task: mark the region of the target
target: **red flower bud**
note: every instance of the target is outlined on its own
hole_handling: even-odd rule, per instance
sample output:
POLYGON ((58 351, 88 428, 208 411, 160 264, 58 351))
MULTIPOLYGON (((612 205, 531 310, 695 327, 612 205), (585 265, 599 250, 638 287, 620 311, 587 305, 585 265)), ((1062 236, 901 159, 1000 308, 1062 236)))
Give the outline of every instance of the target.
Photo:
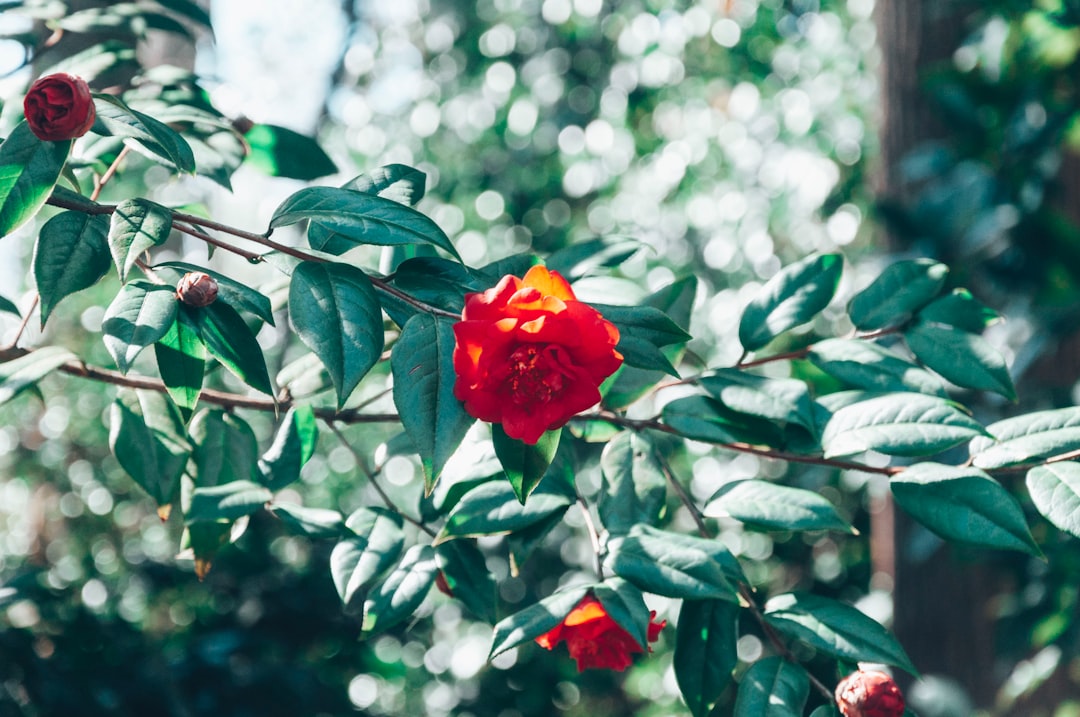
MULTIPOLYGON (((589 668, 601 668, 622 671, 632 663, 632 655, 644 652, 645 646, 640 645, 627 631, 608 615, 601 602, 590 594, 585 596, 560 624, 534 640, 541 646, 550 650, 561 642, 566 642, 570 656, 576 660, 579 672, 589 668)), ((655 610, 651 614, 647 632, 647 642, 655 642, 667 621, 654 622, 655 610)))
POLYGON ((218 294, 218 284, 214 278, 205 273, 199 272, 191 272, 184 275, 177 284, 176 294, 178 299, 188 305, 196 307, 204 307, 214 302, 218 294))
POLYGON ((87 133, 94 122, 96 114, 89 87, 82 78, 64 73, 57 73, 42 77, 33 83, 24 98, 24 113, 31 131, 40 139, 47 141, 59 141, 77 138, 87 133))
POLYGON ((844 717, 901 717, 905 710, 905 701, 899 688, 890 676, 882 672, 874 671, 856 671, 840 682, 835 691, 837 706, 844 717))

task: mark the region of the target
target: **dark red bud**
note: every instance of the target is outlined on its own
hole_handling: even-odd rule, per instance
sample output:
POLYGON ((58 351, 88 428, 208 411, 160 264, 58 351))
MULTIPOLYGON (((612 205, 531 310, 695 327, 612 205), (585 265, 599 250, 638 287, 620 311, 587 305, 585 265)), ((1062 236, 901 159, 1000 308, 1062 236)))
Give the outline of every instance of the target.
POLYGON ((24 114, 31 130, 38 138, 47 141, 59 141, 77 138, 87 133, 95 121, 96 112, 89 87, 81 77, 63 73, 54 73, 40 78, 31 85, 24 99, 24 114))
POLYGON ((840 682, 835 690, 835 697, 839 710, 844 717, 902 717, 905 710, 905 701, 899 688, 889 675, 878 671, 856 671, 840 682))
POLYGON ((218 284, 214 278, 205 273, 199 272, 191 272, 184 275, 178 283, 176 289, 177 298, 185 304, 196 307, 204 307, 214 302, 218 295, 218 284))

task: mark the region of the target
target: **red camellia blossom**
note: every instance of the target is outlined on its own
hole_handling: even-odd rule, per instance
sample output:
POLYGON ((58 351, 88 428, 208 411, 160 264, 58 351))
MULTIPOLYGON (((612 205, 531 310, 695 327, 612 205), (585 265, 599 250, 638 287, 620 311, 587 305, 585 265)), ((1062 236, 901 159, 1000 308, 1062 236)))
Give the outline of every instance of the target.
MULTIPOLYGON (((571 657, 576 660, 579 673, 588 668, 601 668, 622 671, 632 663, 632 655, 644 652, 644 648, 624 629, 609 616, 600 601, 588 594, 577 605, 555 628, 536 638, 536 643, 549 650, 565 640, 571 657)), ((650 615, 647 637, 649 642, 656 642, 667 620, 657 623, 651 619, 656 616, 654 610, 650 615)))
POLYGON ((624 357, 614 349, 620 339, 618 329, 593 308, 577 300, 566 279, 542 266, 533 266, 523 278, 507 275, 488 291, 467 294, 461 321, 454 325, 456 341, 453 358, 457 379, 453 391, 470 415, 487 422, 500 423, 508 436, 534 445, 545 431, 562 427, 573 416, 600 401, 599 384, 618 369, 624 357))
POLYGON ((87 133, 95 120, 95 110, 89 87, 82 78, 64 73, 57 73, 41 77, 32 84, 24 99, 24 113, 31 131, 41 140, 56 141, 78 138, 87 133))
POLYGON ((856 671, 840 682, 835 691, 837 706, 844 717, 901 717, 905 710, 905 701, 899 688, 889 675, 878 671, 856 671))

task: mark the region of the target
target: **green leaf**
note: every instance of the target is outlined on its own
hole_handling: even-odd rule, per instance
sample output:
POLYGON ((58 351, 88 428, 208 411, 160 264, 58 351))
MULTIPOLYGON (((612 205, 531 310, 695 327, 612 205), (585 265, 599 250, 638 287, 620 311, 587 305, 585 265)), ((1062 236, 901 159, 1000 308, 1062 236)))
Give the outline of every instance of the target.
POLYGON ((783 424, 791 423, 804 427, 811 433, 815 432, 813 405, 806 382, 793 379, 766 378, 735 369, 718 369, 703 375, 696 382, 729 410, 783 424))
POLYGON ((776 530, 832 530, 850 533, 856 532, 852 526, 839 515, 831 502, 817 493, 808 490, 779 485, 762 480, 736 480, 723 485, 710 500, 704 514, 713 517, 727 516, 748 524, 776 530))
POLYGON ((111 262, 107 238, 109 226, 107 218, 69 211, 53 216, 41 228, 33 255, 33 271, 40 298, 42 328, 59 301, 71 294, 91 286, 107 273, 111 262))
POLYGON ((642 523, 651 525, 657 522, 664 512, 667 492, 666 479, 652 440, 645 434, 624 431, 611 440, 604 449, 601 458, 602 483, 597 502, 598 512, 604 528, 613 536, 627 534, 635 524, 642 523))
POLYGON ((378 360, 383 350, 383 329, 381 309, 370 280, 360 269, 344 264, 302 262, 293 273, 289 293, 290 319, 301 340, 317 355, 328 370, 337 392, 339 408, 343 407, 351 392, 378 360))
POLYGON ((173 164, 180 173, 194 174, 196 168, 194 155, 190 146, 178 133, 167 125, 149 116, 130 108, 120 99, 112 95, 95 94, 94 100, 97 117, 93 131, 100 134, 132 139, 146 149, 173 164))
POLYGON ((141 198, 135 198, 120 202, 111 216, 108 240, 110 250, 121 281, 126 281, 128 273, 143 252, 166 241, 172 229, 172 215, 169 209, 157 203, 141 198))
POLYGON ((924 322, 950 325, 971 333, 979 334, 987 327, 1000 319, 1000 314, 974 298, 967 289, 957 288, 950 293, 934 300, 918 312, 919 319, 924 322))
POLYGON ((401 164, 390 164, 375 169, 367 173, 359 175, 343 185, 343 189, 374 195, 410 206, 415 206, 425 194, 426 174, 420 170, 401 164))
POLYGON ((26 389, 35 385, 44 377, 69 361, 77 360, 75 354, 61 347, 46 346, 10 360, 0 363, 0 405, 10 400, 26 389))
POLYGON ((466 540, 456 540, 443 543, 436 547, 436 557, 439 569, 454 598, 460 600, 473 614, 486 622, 493 624, 496 618, 498 586, 486 564, 484 555, 474 542, 466 540))
POLYGON ((362 631, 368 635, 386 630, 412 615, 421 604, 434 582, 438 570, 434 548, 429 545, 414 545, 408 549, 399 565, 371 595, 365 603, 365 612, 362 631))
POLYGON ((573 501, 569 496, 537 490, 526 504, 520 503, 510 482, 497 480, 484 483, 469 491, 454 505, 436 541, 436 543, 455 538, 505 534, 520 530, 544 520, 556 513, 561 515, 573 501))
POLYGON ((825 425, 822 435, 822 444, 826 457, 844 456, 870 450, 898 456, 920 456, 938 453, 985 432, 981 425, 953 404, 940 398, 910 393, 898 393, 868 399, 841 408, 834 413, 825 425))
POLYGON ((353 534, 339 542, 333 549, 330 559, 331 574, 340 598, 345 605, 349 605, 356 596, 361 596, 369 589, 396 563, 404 548, 403 519, 397 514, 379 507, 364 507, 353 513, 345 523, 353 534))
POLYGON ((945 539, 985 547, 1016 550, 1037 556, 1041 554, 1028 529, 1023 511, 1013 496, 996 481, 977 468, 947 466, 935 463, 919 463, 892 477, 890 484, 896 503, 920 523, 945 539))
POLYGON ((181 305, 180 310, 188 313, 198 327, 200 338, 211 355, 239 378, 253 388, 271 396, 274 392, 270 381, 263 354, 255 335, 237 312, 225 303, 215 302, 205 307, 195 308, 181 305))
POLYGON ((258 461, 259 481, 273 491, 279 490, 299 479, 301 470, 314 453, 318 437, 318 429, 315 415, 310 405, 298 405, 290 408, 282 419, 273 443, 258 461))
POLYGON ((565 618, 589 592, 589 586, 575 586, 553 594, 537 603, 506 618, 495 625, 494 630, 492 647, 489 655, 490 659, 521 644, 532 640, 546 633, 562 622, 565 618))
POLYGON ((1015 389, 1007 366, 1001 354, 981 337, 952 327, 920 321, 904 330, 904 338, 911 350, 921 362, 955 384, 961 387, 995 392, 1013 401, 1016 397, 1015 389))
POLYGON ((740 682, 733 717, 802 717, 803 709, 809 693, 809 679, 806 672, 801 666, 787 662, 783 658, 774 656, 758 660, 746 671, 740 682))
POLYGON ((652 306, 624 306, 600 304, 590 304, 619 330, 620 338, 616 348, 623 356, 627 364, 645 369, 662 371, 676 377, 678 373, 664 354, 659 351, 660 347, 689 341, 691 337, 664 312, 652 306))
POLYGON ((124 285, 106 310, 103 318, 102 329, 104 342, 121 373, 127 373, 138 354, 146 347, 162 339, 171 329, 175 330, 178 302, 173 288, 142 281, 136 281, 124 285))
POLYGON ((547 268, 560 274, 570 282, 588 275, 600 268, 612 268, 621 264, 642 248, 643 243, 638 240, 621 236, 607 236, 573 243, 550 254, 545 261, 547 268))
POLYGON ((745 351, 754 351, 763 347, 784 332, 809 321, 826 307, 834 296, 843 267, 843 257, 839 254, 825 254, 806 258, 783 269, 765 283, 743 311, 739 329, 739 339, 745 351))
POLYGON ((347 531, 343 517, 338 511, 326 509, 300 506, 289 503, 274 503, 269 508, 270 512, 281 520, 292 532, 315 539, 337 538, 345 535, 347 531))
POLYGON ((726 548, 718 541, 669 532, 642 525, 630 531, 628 535, 611 539, 605 567, 645 591, 674 598, 737 600, 737 589, 730 578, 726 565, 733 560, 726 548))
POLYGON ((188 525, 196 523, 230 523, 241 517, 253 514, 262 508, 273 498, 271 492, 265 487, 247 480, 239 480, 207 487, 196 487, 192 493, 190 506, 185 513, 185 521, 188 525))
POLYGON ((627 632, 643 650, 648 650, 648 627, 650 620, 650 612, 639 589, 625 580, 614 576, 593 587, 592 592, 610 618, 627 632))
POLYGON ((932 374, 912 362, 903 359, 887 349, 868 341, 851 339, 827 339, 815 344, 810 351, 808 359, 818 368, 852 387, 874 392, 888 392, 911 391, 944 397, 947 395, 942 382, 932 374))
POLYGON ((330 233, 336 242, 323 245, 309 235, 309 242, 313 249, 338 253, 338 249, 351 248, 361 245, 429 244, 443 249, 459 260, 459 255, 450 240, 434 221, 419 212, 391 199, 350 190, 328 187, 311 187, 300 190, 289 197, 278 207, 270 221, 270 230, 307 220, 330 233))
POLYGON ((561 428, 543 433, 534 446, 508 436, 499 424, 492 424, 491 430, 494 449, 517 499, 523 504, 540 482, 554 458, 560 442, 561 428))
POLYGON ((393 399, 403 426, 420 455, 425 477, 425 493, 430 494, 446 463, 456 450, 475 420, 467 414, 453 392, 456 375, 453 364, 455 341, 452 322, 419 312, 407 321, 393 350, 390 359, 393 378, 393 399))
POLYGON ((972 439, 969 450, 972 456, 972 464, 981 469, 992 470, 1040 460, 1080 450, 1080 406, 1033 412, 999 421, 987 426, 986 430, 990 437, 979 436, 972 439))
POLYGON ((12 301, 0 295, 0 312, 13 314, 14 316, 19 317, 20 313, 17 305, 12 301))
POLYGON ((122 468, 162 507, 169 505, 179 492, 180 480, 185 468, 191 448, 185 436, 181 419, 175 407, 160 393, 149 391, 135 391, 122 389, 112 405, 110 416, 110 447, 122 468))
POLYGON ((257 169, 271 176, 284 177, 308 181, 337 172, 335 164, 320 146, 316 140, 283 127, 270 124, 256 124, 243 135, 250 151, 245 161, 257 169))
POLYGON ((257 439, 249 425, 237 416, 219 409, 201 411, 195 415, 189 427, 189 433, 193 444, 192 459, 188 470, 197 487, 208 487, 226 483, 252 481, 256 474, 257 439))
POLYGON ((686 396, 665 404, 662 411, 663 422, 678 435, 705 442, 720 444, 744 442, 762 445, 776 445, 781 437, 780 430, 769 422, 726 412, 722 405, 707 396, 686 396))
POLYGON ((62 171, 72 144, 70 140, 54 142, 40 140, 34 135, 25 121, 20 121, 0 147, 0 237, 6 236, 34 216, 47 200, 62 171))
POLYGON ((928 259, 919 259, 894 263, 886 268, 869 286, 852 298, 848 308, 851 320, 858 329, 866 331, 883 329, 903 323, 938 295, 945 283, 949 270, 945 265, 928 259))
POLYGON ((154 346, 159 373, 169 395, 180 410, 185 421, 189 419, 197 404, 204 377, 206 357, 206 350, 199 335, 199 329, 187 312, 177 311, 172 324, 164 335, 154 346))
POLYGON ((882 663, 900 667, 914 675, 918 674, 903 649, 895 639, 881 624, 852 606, 829 598, 807 593, 788 593, 772 597, 765 605, 765 621, 782 633, 843 660, 882 663))
POLYGON ((1027 472, 1026 483, 1031 499, 1039 513, 1057 528, 1076 537, 1080 537, 1080 464, 1073 462, 1059 462, 1033 468, 1027 472))
POLYGON ((682 695, 693 717, 706 717, 732 678, 732 672, 738 663, 737 648, 739 607, 731 602, 720 600, 685 600, 679 612, 673 661, 674 672, 682 695))
POLYGON ((218 285, 218 302, 223 302, 239 311, 245 311, 271 325, 275 324, 270 300, 267 296, 256 290, 219 272, 203 267, 179 261, 157 263, 153 268, 156 272, 165 274, 173 284, 177 283, 184 274, 192 272, 203 272, 214 278, 218 285))

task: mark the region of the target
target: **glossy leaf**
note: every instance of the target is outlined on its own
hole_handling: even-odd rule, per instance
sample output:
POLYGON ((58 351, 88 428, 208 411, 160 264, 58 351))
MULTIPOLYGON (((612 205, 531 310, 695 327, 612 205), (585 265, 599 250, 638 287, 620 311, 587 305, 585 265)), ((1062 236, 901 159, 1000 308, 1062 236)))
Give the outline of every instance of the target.
POLYGON ((765 605, 765 620, 773 627, 789 637, 797 639, 838 658, 854 662, 860 661, 882 663, 900 667, 914 675, 918 674, 903 649, 895 639, 881 624, 852 606, 829 598, 807 593, 788 593, 772 597, 765 605))
POLYGON ((352 534, 337 544, 331 553, 330 562, 331 575, 340 598, 346 606, 357 596, 364 594, 388 571, 396 564, 404 548, 403 521, 398 514, 376 507, 364 507, 353 513, 345 523, 352 534))
POLYGON ((182 305, 181 311, 188 311, 198 328, 200 338, 210 354, 239 378, 253 388, 269 395, 274 395, 262 351, 254 334, 238 313, 227 304, 216 302, 207 306, 196 309, 182 305))
POLYGON ((434 547, 427 545, 414 545, 408 549, 398 567, 371 594, 365 605, 363 631, 368 634, 385 631, 413 614, 423 601, 434 582, 438 569, 434 547))
POLYGON ((801 426, 811 432, 815 431, 812 400, 805 382, 793 379, 764 378, 735 369, 720 369, 709 372, 698 379, 697 383, 724 406, 733 411, 761 418, 781 424, 793 423, 801 426))
POLYGON ((200 523, 230 523, 241 517, 249 515, 259 510, 273 498, 271 492, 263 486, 244 479, 205 487, 196 487, 192 493, 190 505, 185 512, 185 520, 187 524, 200 523))
POLYGON ((343 406, 355 387, 379 359, 384 345, 381 308, 370 281, 361 270, 346 264, 303 262, 293 272, 289 293, 290 319, 300 339, 317 355, 328 370, 337 392, 339 409, 343 406))
POLYGON ((810 257, 785 267, 767 281, 744 309, 739 326, 739 339, 745 351, 754 351, 763 347, 784 332, 809 321, 826 307, 834 296, 843 267, 843 257, 839 254, 825 254, 810 257))
POLYGON ((487 566, 484 555, 472 540, 453 540, 436 546, 436 556, 438 567, 442 573, 447 586, 455 599, 460 600, 476 617, 493 624, 496 619, 498 590, 495 580, 487 566))
POLYGON ((887 349, 869 341, 849 339, 826 339, 813 345, 808 356, 811 362, 823 371, 854 388, 877 392, 911 391, 944 397, 946 392, 942 382, 931 373, 911 362, 903 359, 887 349))
POLYGON ((111 216, 108 241, 113 261, 122 282, 126 281, 130 269, 145 251, 154 246, 163 244, 167 240, 172 228, 172 216, 170 210, 160 204, 141 198, 134 198, 119 202, 111 216))
POLYGON ((344 518, 338 511, 320 508, 307 507, 288 503, 274 503, 269 506, 270 512, 281 520, 293 532, 311 538, 318 539, 337 538, 348 534, 344 518))
POLYGON ((446 463, 456 450, 475 420, 465 412, 463 405, 453 394, 456 377, 452 358, 455 342, 452 322, 419 312, 407 321, 391 355, 394 402, 403 426, 416 447, 424 471, 426 492, 430 494, 446 463))
POLYGON ((662 371, 678 378, 678 373, 659 349, 667 345, 688 342, 691 337, 664 312, 652 306, 623 306, 600 304, 591 304, 604 318, 616 326, 620 334, 617 350, 623 355, 626 364, 645 369, 662 371))
POLYGON ((207 352, 199 335, 199 329, 188 313, 181 311, 177 311, 173 321, 163 337, 154 346, 159 373, 169 395, 180 410, 184 420, 190 418, 198 401, 203 382, 207 352))
POLYGON ((684 600, 679 613, 673 661, 674 672, 683 697, 693 717, 707 717, 718 699, 731 680, 733 671, 738 662, 737 648, 739 607, 732 602, 720 600, 684 600))
POLYGON ((558 272, 571 282, 588 275, 600 268, 611 268, 621 264, 642 248, 643 242, 622 236, 606 236, 573 243, 554 252, 546 258, 545 263, 549 270, 558 272))
POLYGON ((40 140, 34 135, 25 121, 21 121, 12 130, 5 141, 0 146, 0 237, 6 236, 34 216, 45 203, 61 174, 72 144, 70 140, 54 142, 40 140))
POLYGON ((162 507, 170 504, 179 492, 180 480, 186 466, 191 448, 184 433, 181 419, 175 407, 159 392, 122 390, 112 405, 110 416, 110 448, 123 469, 162 507))
POLYGON ((47 346, 0 363, 0 405, 12 399, 26 389, 35 385, 44 377, 69 361, 77 360, 76 356, 65 348, 54 346, 47 346))
POLYGON ((869 450, 874 450, 891 455, 906 456, 930 455, 950 448, 985 432, 981 425, 953 404, 940 398, 910 393, 902 393, 876 397, 846 406, 834 412, 826 424, 822 434, 822 444, 826 457, 844 456, 869 450))
POLYGON ((12 301, 0 295, 0 312, 12 314, 17 317, 21 315, 17 305, 12 301))
POLYGON ((748 524, 774 530, 832 530, 854 534, 854 528, 837 513, 835 506, 826 498, 812 491, 752 479, 733 481, 724 485, 710 500, 705 510, 705 514, 712 517, 727 516, 748 524))
POLYGON ((142 281, 135 281, 124 285, 106 310, 103 318, 102 329, 104 343, 122 373, 126 373, 139 353, 146 347, 162 339, 171 329, 175 330, 178 302, 173 288, 142 281))
POLYGON ((1080 450, 1080 406, 1033 412, 999 421, 987 426, 986 430, 991 437, 978 436, 972 439, 969 449, 973 465, 979 468, 991 470, 1039 460, 1080 450))
POLYGON ((567 496, 542 490, 534 492, 526 504, 519 502, 512 486, 506 481, 497 480, 484 483, 466 493, 455 505, 447 517, 446 522, 436 542, 461 537, 476 537, 486 535, 499 535, 517 531, 545 520, 554 513, 562 514, 573 501, 567 496))
POLYGON ((238 311, 245 311, 271 325, 275 324, 270 300, 266 295, 226 275, 205 267, 178 261, 157 263, 153 268, 157 272, 163 274, 175 285, 185 273, 196 272, 206 273, 214 278, 218 285, 218 301, 222 301, 238 311))
POLYGON ((848 308, 851 320, 857 328, 866 331, 882 329, 903 323, 938 295, 945 283, 949 270, 945 265, 928 259, 918 259, 891 264, 866 288, 853 297, 848 308))
POLYGON ((561 428, 543 433, 534 446, 508 436, 499 424, 491 424, 492 440, 496 454, 518 501, 524 504, 546 473, 554 458, 560 442, 561 428))
POLYGON ((337 172, 337 167, 315 139, 286 128, 270 124, 256 124, 243 135, 250 152, 244 161, 257 169, 271 176, 284 177, 301 180, 311 180, 337 172))
POLYGON ((530 606, 504 619, 495 625, 492 646, 489 656, 489 660, 506 651, 546 633, 562 622, 566 617, 589 591, 589 586, 576 586, 557 592, 530 606))
POLYGON ((195 415, 188 429, 193 446, 192 457, 189 473, 198 487, 207 487, 227 483, 254 481, 258 451, 256 436, 250 426, 235 414, 218 409, 200 411, 195 415))
POLYGON ((664 422, 674 432, 684 437, 711 443, 722 444, 743 442, 762 445, 777 445, 782 439, 780 429, 769 422, 726 412, 722 405, 707 396, 686 396, 665 404, 662 413, 664 422))
POLYGON ((717 541, 640 526, 623 536, 611 540, 605 565, 608 570, 631 582, 645 591, 674 598, 737 600, 737 588, 729 577, 725 564, 733 560, 724 545, 717 541))
POLYGON ((152 153, 170 162, 181 173, 193 174, 196 168, 194 155, 190 146, 182 136, 167 125, 149 116, 130 108, 119 98, 111 95, 95 94, 94 101, 97 118, 94 131, 102 134, 131 139, 152 153))
POLYGON ((935 463, 919 463, 892 477, 890 485, 896 503, 906 512, 933 532, 946 539, 984 547, 1017 550, 1037 556, 1041 554, 1029 531, 1023 511, 1015 499, 1002 485, 977 468, 948 466, 935 463))
POLYGON ((295 405, 288 410, 282 419, 271 446, 258 460, 259 481, 271 490, 279 490, 299 479, 301 470, 314 453, 318 438, 318 427, 314 412, 309 405, 295 405))
POLYGON ((343 188, 395 201, 408 206, 415 206, 424 196, 426 184, 426 174, 420 170, 403 164, 389 164, 357 176, 345 184, 343 188))
POLYGON ((598 512, 604 528, 613 536, 626 534, 636 524, 654 525, 664 512, 667 493, 666 479, 652 441, 646 434, 624 431, 605 446, 601 458, 602 483, 597 502, 598 512))
POLYGON ((806 672, 801 666, 790 663, 779 657, 774 656, 760 659, 752 664, 740 681, 733 717, 802 717, 803 709, 809 693, 809 679, 806 672))
POLYGON ((944 324, 950 325, 971 333, 980 334, 987 327, 1000 319, 1000 314, 976 300, 967 289, 957 288, 950 293, 934 300, 919 311, 919 319, 924 322, 944 324))
POLYGON ((68 210, 53 217, 41 227, 33 255, 33 271, 40 298, 42 328, 59 301, 71 294, 91 286, 107 273, 111 262, 107 238, 109 224, 106 218, 68 210))
POLYGON ((628 633, 643 650, 648 649, 648 627, 650 620, 650 612, 639 589, 627 581, 613 576, 594 586, 592 590, 593 595, 601 604, 608 616, 628 633))
POLYGON ((1080 537, 1080 464, 1073 462, 1058 462, 1032 468, 1027 474, 1026 483, 1031 499, 1038 511, 1055 527, 1076 537, 1080 537))
POLYGON ((1011 400, 1016 398, 1015 389, 1007 366, 1002 355, 981 337, 949 326, 925 323, 920 321, 905 330, 904 337, 909 347, 921 362, 955 384, 961 387, 995 392, 1011 400))

